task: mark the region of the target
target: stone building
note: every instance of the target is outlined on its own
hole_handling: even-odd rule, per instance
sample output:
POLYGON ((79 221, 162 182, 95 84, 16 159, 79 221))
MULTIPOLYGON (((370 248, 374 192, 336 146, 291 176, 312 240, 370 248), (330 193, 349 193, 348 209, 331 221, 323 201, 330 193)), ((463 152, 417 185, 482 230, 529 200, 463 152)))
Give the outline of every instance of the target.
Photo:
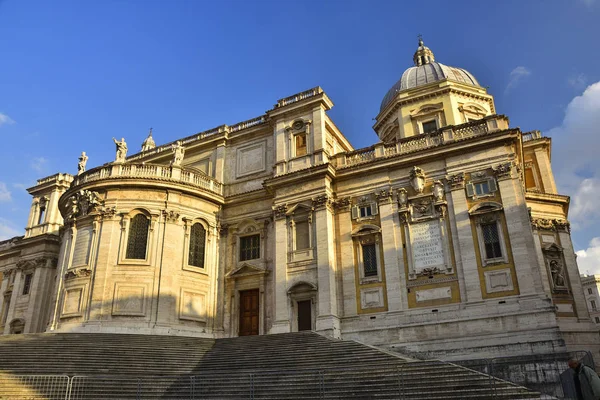
POLYGON ((496 113, 493 96, 467 71, 436 62, 433 52, 420 41, 411 66, 384 96, 374 127, 379 140, 371 147, 355 150, 326 113, 334 104, 320 87, 278 100, 264 115, 233 125, 224 125, 157 147, 151 133, 139 153, 128 156, 126 140, 116 141, 116 161, 86 170, 87 155, 81 154, 77 176, 58 174, 42 179, 28 192, 34 197, 25 235, 0 244, 0 272, 4 273, 0 290, 1 330, 4 334, 38 332, 132 332, 223 337, 314 330, 335 338, 352 339, 405 352, 450 359, 588 349, 598 353, 598 330, 591 321, 584 298, 567 220, 569 197, 557 193, 550 162, 551 141, 536 131, 524 133, 509 126, 508 117, 496 113))
POLYGON ((595 324, 600 325, 600 275, 596 274, 597 275, 581 275, 581 279, 583 292, 585 297, 587 306, 590 316, 592 320, 595 324))

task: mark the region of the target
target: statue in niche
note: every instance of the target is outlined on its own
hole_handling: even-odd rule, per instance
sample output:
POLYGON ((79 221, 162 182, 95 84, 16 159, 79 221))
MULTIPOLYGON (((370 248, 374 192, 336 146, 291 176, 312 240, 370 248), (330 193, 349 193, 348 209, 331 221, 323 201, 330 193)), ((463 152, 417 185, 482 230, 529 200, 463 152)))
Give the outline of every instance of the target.
POLYGON ((444 188, 442 183, 438 180, 434 182, 433 186, 432 191, 435 201, 440 201, 443 199, 444 193, 444 188))
POLYGON ((566 287, 565 280, 564 271, 562 265, 556 260, 551 260, 549 264, 550 266, 550 271, 554 287, 566 287))
POLYGON ((125 162, 126 157, 128 148, 124 138, 121 139, 121 141, 117 141, 113 136, 113 140, 116 146, 116 155, 115 162, 119 162, 120 163, 125 162))
POLYGON ((408 199, 407 192, 404 188, 400 188, 398 192, 398 197, 399 203, 401 208, 405 208, 407 205, 408 199))
POLYGON ((80 156, 78 160, 79 160, 78 165, 78 171, 77 175, 79 175, 86 171, 86 165, 88 160, 88 156, 86 155, 85 151, 83 151, 80 156))
POLYGON ((173 159, 171 165, 176 166, 181 166, 184 156, 185 151, 185 147, 182 145, 181 141, 176 141, 176 143, 172 145, 173 157, 173 159))

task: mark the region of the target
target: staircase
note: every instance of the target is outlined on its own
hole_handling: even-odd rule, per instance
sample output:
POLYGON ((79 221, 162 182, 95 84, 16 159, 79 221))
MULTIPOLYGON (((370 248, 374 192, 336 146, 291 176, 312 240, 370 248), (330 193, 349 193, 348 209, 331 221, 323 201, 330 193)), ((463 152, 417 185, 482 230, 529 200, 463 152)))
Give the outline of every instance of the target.
POLYGON ((0 399, 159 399, 341 399, 540 399, 540 395, 523 388, 459 366, 438 361, 412 362, 352 341, 331 340, 311 332, 294 333, 215 340, 162 336, 105 334, 49 334, 15 335, 0 337, 0 399), (62 375, 76 376, 74 378, 54 377, 54 384, 36 382, 31 375, 62 375), (62 390, 66 379, 70 390, 69 396, 62 390))

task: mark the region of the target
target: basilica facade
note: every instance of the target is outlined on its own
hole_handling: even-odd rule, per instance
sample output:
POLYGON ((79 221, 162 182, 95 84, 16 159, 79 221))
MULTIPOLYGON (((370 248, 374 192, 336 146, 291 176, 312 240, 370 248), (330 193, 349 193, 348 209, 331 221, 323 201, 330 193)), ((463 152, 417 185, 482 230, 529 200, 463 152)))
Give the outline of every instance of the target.
POLYGON ((569 350, 600 350, 598 329, 589 319, 567 221, 570 197, 558 194, 550 163, 551 141, 537 131, 525 132, 510 127, 508 117, 496 113, 493 96, 468 71, 436 62, 433 52, 420 41, 410 66, 384 97, 374 127, 380 141, 367 148, 355 150, 326 112, 334 105, 320 86, 280 100, 263 115, 232 125, 224 125, 157 147, 150 133, 139 152, 129 156, 125 139, 115 140, 116 161, 88 169, 86 153, 81 154, 77 175, 59 173, 39 180, 29 191, 33 200, 24 236, 0 242, 0 334, 47 332, 111 332, 224 337, 313 330, 335 338, 352 339, 409 354, 450 359, 553 352, 569 350))

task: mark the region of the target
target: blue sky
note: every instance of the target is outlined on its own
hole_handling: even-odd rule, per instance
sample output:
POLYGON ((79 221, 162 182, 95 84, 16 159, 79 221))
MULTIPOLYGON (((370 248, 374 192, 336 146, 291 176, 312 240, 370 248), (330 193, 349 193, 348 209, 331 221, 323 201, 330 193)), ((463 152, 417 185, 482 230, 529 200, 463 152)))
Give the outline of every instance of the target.
POLYGON ((111 137, 126 137, 130 150, 137 150, 151 126, 158 144, 224 124, 231 124, 260 115, 279 99, 320 84, 336 104, 330 115, 356 148, 373 144, 377 139, 371 127, 382 97, 411 63, 419 33, 441 63, 466 68, 495 96, 497 112, 510 116, 511 124, 524 130, 539 129, 552 135, 554 142, 553 163, 561 191, 572 196, 573 237, 583 271, 600 268, 600 231, 596 228, 600 215, 592 201, 600 192, 600 164, 593 151, 600 141, 595 138, 600 104, 600 63, 598 47, 600 0, 546 1, 429 1, 425 2, 325 0, 305 1, 66 1, 0 0, 0 136, 4 144, 0 150, 0 238, 22 233, 31 200, 23 188, 33 185, 36 179, 59 171, 75 173, 79 153, 84 149, 90 157, 88 167, 111 161, 115 154, 111 137), (559 150, 556 143, 564 143, 567 150, 559 150))

